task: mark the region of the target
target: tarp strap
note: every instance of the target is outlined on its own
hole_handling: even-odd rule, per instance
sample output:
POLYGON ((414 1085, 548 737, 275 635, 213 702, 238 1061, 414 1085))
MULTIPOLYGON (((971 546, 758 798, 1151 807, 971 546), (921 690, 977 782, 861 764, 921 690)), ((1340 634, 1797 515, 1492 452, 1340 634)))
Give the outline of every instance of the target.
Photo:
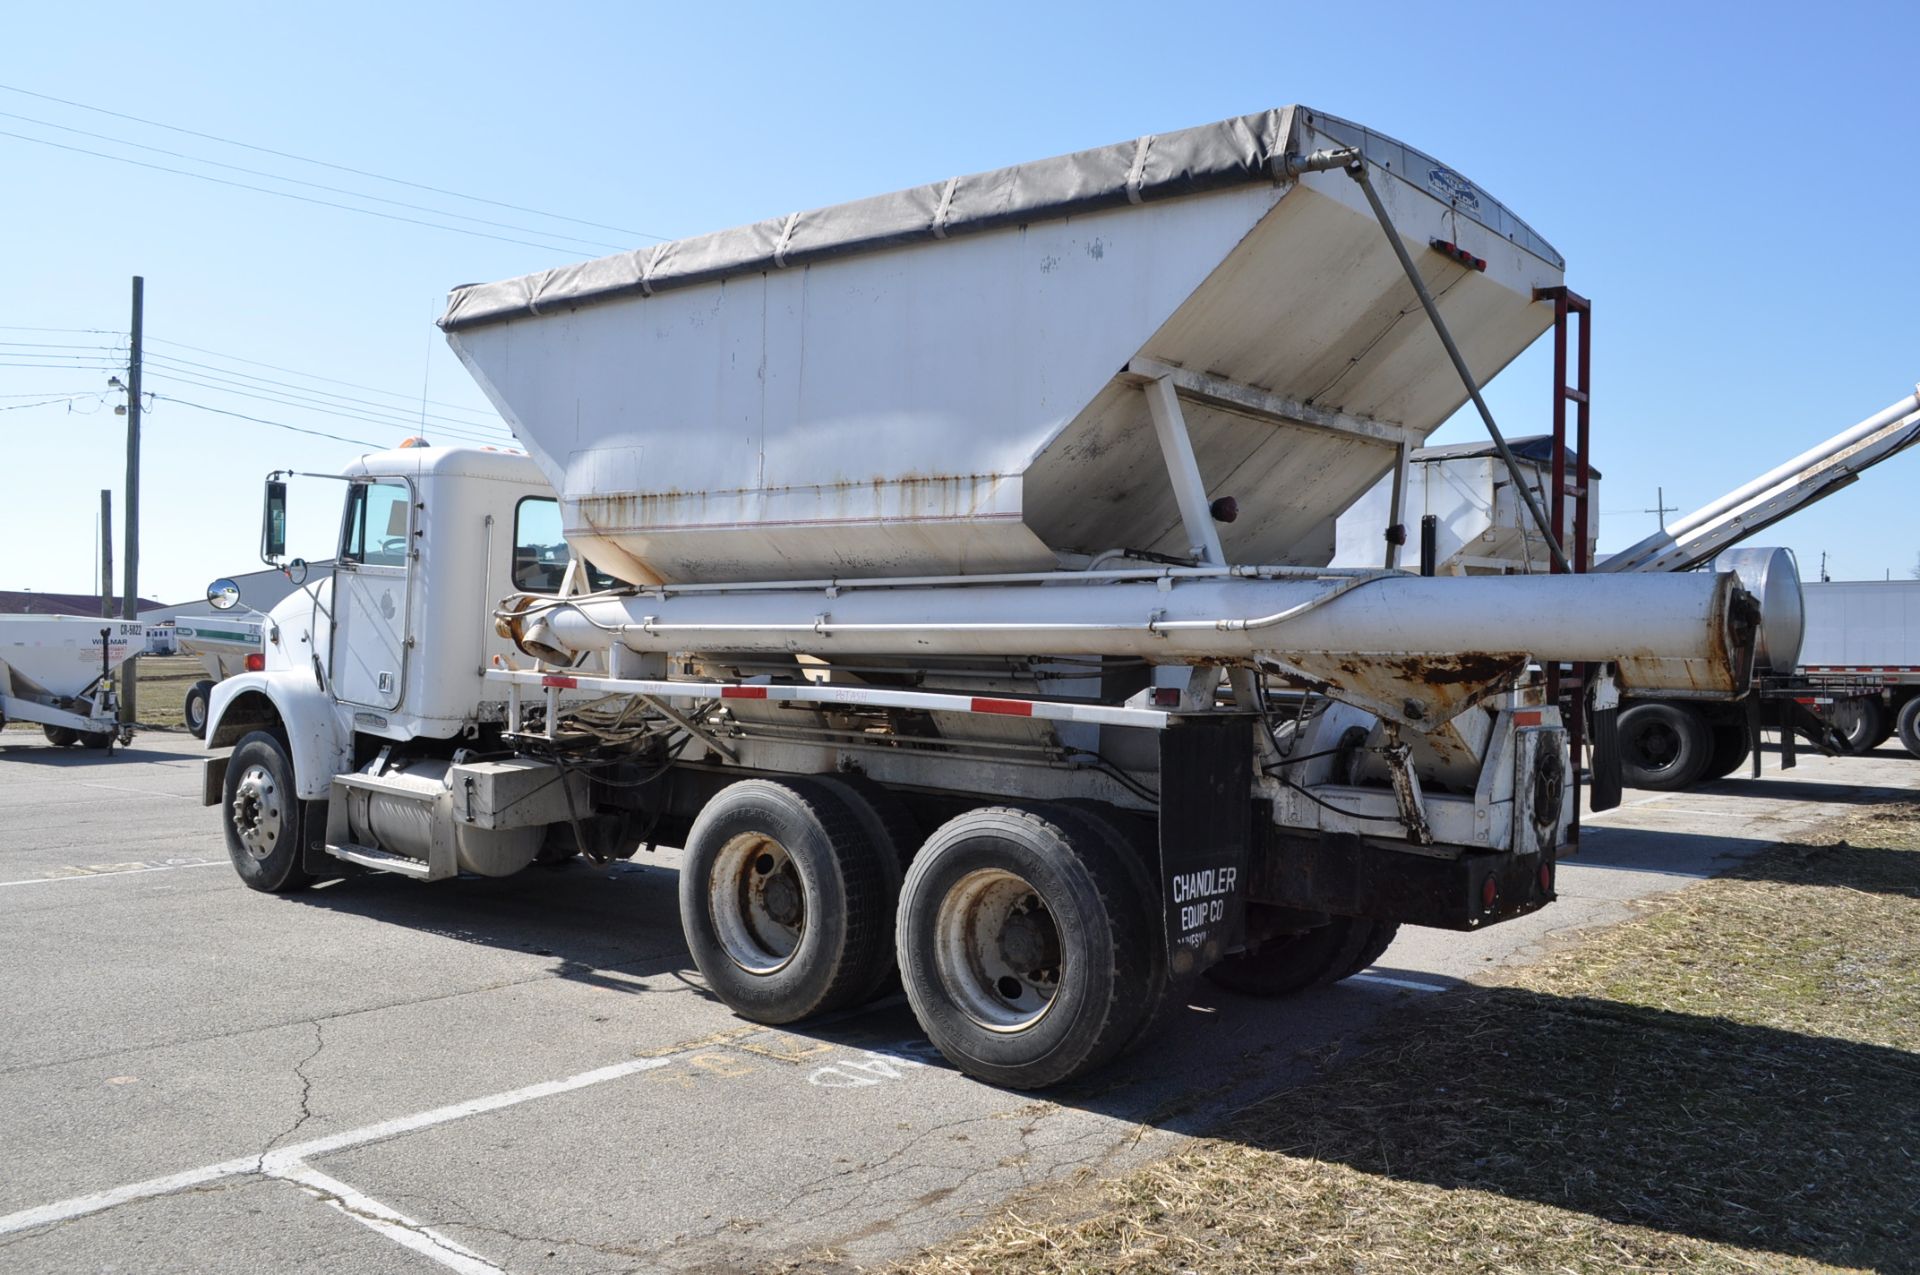
POLYGON ((655 246, 640 255, 640 287, 643 296, 650 297, 654 292, 652 281, 655 266, 662 251, 661 246, 655 246))
POLYGON ((1142 204, 1142 189, 1147 156, 1156 135, 1149 134, 1138 139, 1136 143, 1134 158, 1126 180, 1126 192, 1129 203, 1135 205, 1142 204))
POLYGON ((788 216, 783 226, 780 238, 774 252, 774 260, 776 267, 785 268, 785 256, 801 214, 796 212, 788 216))
POLYGON ((959 177, 949 179, 944 187, 939 204, 933 217, 932 232, 936 239, 945 239, 947 235, 947 223, 958 184, 959 177))

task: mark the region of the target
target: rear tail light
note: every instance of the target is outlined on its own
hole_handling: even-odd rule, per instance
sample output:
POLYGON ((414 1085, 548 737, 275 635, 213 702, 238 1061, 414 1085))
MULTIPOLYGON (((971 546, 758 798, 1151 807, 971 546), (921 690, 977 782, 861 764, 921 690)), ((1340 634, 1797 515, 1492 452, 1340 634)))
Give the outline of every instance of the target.
POLYGON ((263 653, 255 652, 246 655, 244 661, 246 672, 260 672, 264 670, 265 659, 263 653))

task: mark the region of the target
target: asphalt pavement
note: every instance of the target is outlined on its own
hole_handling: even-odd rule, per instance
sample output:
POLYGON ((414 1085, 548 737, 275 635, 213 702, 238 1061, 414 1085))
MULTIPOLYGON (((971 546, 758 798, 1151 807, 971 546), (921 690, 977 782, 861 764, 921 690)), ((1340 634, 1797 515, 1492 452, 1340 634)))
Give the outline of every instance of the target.
POLYGON ((1769 843, 1804 834, 1856 802, 1912 798, 1920 764, 1896 749, 1853 760, 1803 759, 1798 769, 1672 795, 1629 792, 1623 807, 1590 819, 1581 857, 1562 866, 1555 906, 1475 935, 1406 929, 1370 974, 1287 1002, 1253 1002, 1198 983, 1145 1045, 1096 1076, 1041 1096, 996 1090, 951 1071, 928 1047, 899 996, 825 1022, 774 1031, 739 1021, 707 993, 678 933, 674 853, 429 886, 395 877, 363 878, 281 898, 245 890, 227 864, 216 811, 201 806, 198 742, 153 734, 112 755, 53 749, 24 731, 0 733, 0 1270, 12 1272, 585 1272, 746 1270, 811 1255, 863 1266, 902 1256, 969 1224, 1020 1191, 1086 1171, 1104 1175, 1176 1149, 1181 1139, 1299 1076, 1333 1042, 1494 966, 1525 961, 1631 915, 1633 901, 1681 887, 1769 843))

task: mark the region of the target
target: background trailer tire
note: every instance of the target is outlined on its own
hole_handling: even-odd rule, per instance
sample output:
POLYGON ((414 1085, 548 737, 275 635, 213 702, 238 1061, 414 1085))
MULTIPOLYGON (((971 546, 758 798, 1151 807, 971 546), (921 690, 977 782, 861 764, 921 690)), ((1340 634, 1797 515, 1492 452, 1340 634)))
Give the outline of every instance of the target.
POLYGON ((1846 739, 1845 755, 1856 756, 1869 752, 1886 738, 1887 715, 1885 707, 1877 697, 1863 697, 1838 700, 1828 708, 1827 716, 1834 728, 1846 739))
POLYGON ((1712 760, 1713 742, 1711 730, 1699 711, 1688 705, 1659 701, 1630 702, 1620 713, 1618 726, 1624 783, 1631 787, 1667 791, 1684 789, 1701 780, 1712 760))
POLYGON ((1148 1016, 1152 949, 1159 943, 1124 857, 1082 812, 1041 805, 1032 809, 985 807, 962 814, 935 831, 912 864, 900 899, 897 944, 903 983, 917 1020, 944 1056, 964 1072, 989 1083, 1024 1089, 1054 1085, 1102 1065, 1122 1050, 1148 1016))
POLYGON ((1897 720, 1897 733, 1902 744, 1911 755, 1920 758, 1920 695, 1907 701, 1901 708, 1897 720))
POLYGON ((195 738, 205 738, 207 723, 210 694, 215 682, 204 679, 194 683, 186 693, 183 710, 184 725, 195 738))
POLYGON ((679 887, 682 924, 693 959, 713 992, 737 1014, 754 1022, 783 1024, 853 1004, 869 996, 890 970, 890 902, 880 848, 843 792, 807 779, 750 779, 731 784, 705 805, 689 834, 679 887))

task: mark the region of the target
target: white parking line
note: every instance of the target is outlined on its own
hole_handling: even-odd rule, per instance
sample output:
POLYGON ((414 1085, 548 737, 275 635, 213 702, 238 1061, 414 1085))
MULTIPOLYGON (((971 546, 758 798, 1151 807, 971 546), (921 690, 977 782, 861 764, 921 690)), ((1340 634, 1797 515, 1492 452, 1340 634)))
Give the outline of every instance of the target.
POLYGON ((313 1196, 392 1241, 464 1275, 506 1275, 503 1269, 454 1241, 375 1200, 347 1184, 296 1160, 268 1171, 269 1175, 297 1184, 313 1196))
POLYGON ((1437 993, 1449 990, 1448 986, 1368 972, 1363 972, 1353 976, 1354 981, 1366 982, 1426 993, 1437 993))
POLYGON ((207 860, 174 864, 157 864, 123 867, 110 867, 97 870, 81 869, 66 869, 64 875, 0 881, 0 888, 108 878, 191 868, 226 866, 227 860, 207 860))
MULTIPOLYGON (((305 1159, 536 1100, 593 1086, 670 1065, 679 1055, 634 1060, 385 1121, 291 1146, 263 1157, 257 1154, 56 1202, 0 1216, 0 1235, 65 1221, 141 1199, 170 1194, 228 1177, 256 1174, 283 1176, 305 1159)), ((707 1046, 690 1047, 689 1055, 707 1046)))

